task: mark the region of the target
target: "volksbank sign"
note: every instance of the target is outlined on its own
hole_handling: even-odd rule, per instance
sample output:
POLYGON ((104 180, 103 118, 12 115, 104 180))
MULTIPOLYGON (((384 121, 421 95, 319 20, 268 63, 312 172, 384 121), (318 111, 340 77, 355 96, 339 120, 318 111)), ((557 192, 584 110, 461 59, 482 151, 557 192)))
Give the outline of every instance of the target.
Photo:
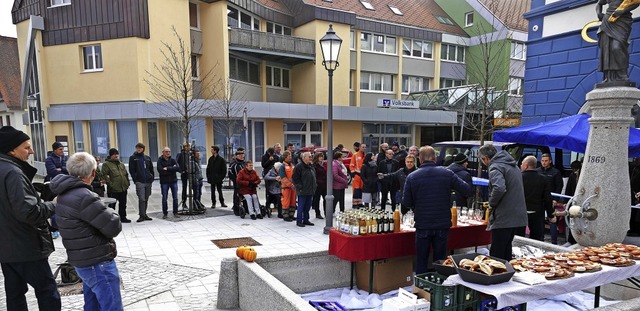
POLYGON ((378 99, 377 106, 377 107, 386 108, 396 108, 415 109, 419 109, 419 101, 407 100, 385 99, 378 99))

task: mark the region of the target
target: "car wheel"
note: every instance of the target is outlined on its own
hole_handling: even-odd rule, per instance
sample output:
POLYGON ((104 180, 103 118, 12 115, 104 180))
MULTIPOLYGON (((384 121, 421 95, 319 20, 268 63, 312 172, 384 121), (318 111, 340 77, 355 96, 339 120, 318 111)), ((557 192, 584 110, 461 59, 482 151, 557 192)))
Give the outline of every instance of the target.
POLYGON ((351 172, 348 172, 347 177, 347 185, 350 185, 352 182, 353 178, 351 174, 349 173, 351 172))

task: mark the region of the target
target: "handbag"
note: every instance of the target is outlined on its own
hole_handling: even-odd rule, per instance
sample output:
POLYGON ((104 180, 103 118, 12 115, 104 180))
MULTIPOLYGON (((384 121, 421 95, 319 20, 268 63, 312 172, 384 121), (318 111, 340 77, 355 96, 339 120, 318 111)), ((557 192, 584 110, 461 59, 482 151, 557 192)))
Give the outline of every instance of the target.
POLYGON ((62 263, 57 265, 58 267, 53 276, 55 280, 60 273, 62 282, 61 285, 72 285, 83 281, 81 279, 78 275, 75 269, 72 265, 67 262, 62 263))

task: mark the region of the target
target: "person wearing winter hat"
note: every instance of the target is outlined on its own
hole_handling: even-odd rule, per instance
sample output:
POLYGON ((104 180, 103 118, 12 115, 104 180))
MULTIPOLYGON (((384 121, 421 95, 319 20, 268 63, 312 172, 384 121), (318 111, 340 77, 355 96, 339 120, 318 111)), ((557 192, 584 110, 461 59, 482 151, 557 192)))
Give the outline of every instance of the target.
MULTIPOLYGON (((119 151, 115 148, 111 148, 109 151, 109 156, 102 166, 102 173, 106 180, 107 184, 107 196, 116 199, 118 202, 118 213, 122 223, 129 223, 132 221, 127 218, 127 192, 130 185, 128 172, 119 157, 119 151)), ((109 206, 115 209, 115 203, 109 206)))
POLYGON ((45 166, 47 173, 45 181, 50 181, 54 177, 60 174, 68 175, 67 169, 66 167, 67 157, 64 153, 64 146, 60 142, 56 142, 52 144, 52 152, 50 153, 45 161, 45 166))
MULTIPOLYGON (((463 180, 471 187, 473 187, 471 174, 467 171, 468 163, 468 159, 466 155, 462 153, 459 153, 455 155, 453 162, 447 168, 455 173, 459 178, 463 180)), ((457 192, 452 192, 451 198, 452 204, 454 200, 458 206, 468 206, 468 201, 469 197, 466 196, 461 193, 457 192)))
POLYGON ((0 265, 3 271, 6 297, 6 310, 22 310, 27 308, 26 293, 27 284, 31 285, 37 293, 38 305, 41 310, 61 310, 61 304, 60 295, 47 258, 54 250, 53 242, 47 221, 54 213, 55 203, 42 201, 31 183, 38 170, 27 162, 30 155, 34 153, 31 146, 30 138, 27 134, 10 126, 0 127, 0 212, 3 216, 0 220, 0 255, 0 265), (25 219, 24 215, 32 215, 25 219))

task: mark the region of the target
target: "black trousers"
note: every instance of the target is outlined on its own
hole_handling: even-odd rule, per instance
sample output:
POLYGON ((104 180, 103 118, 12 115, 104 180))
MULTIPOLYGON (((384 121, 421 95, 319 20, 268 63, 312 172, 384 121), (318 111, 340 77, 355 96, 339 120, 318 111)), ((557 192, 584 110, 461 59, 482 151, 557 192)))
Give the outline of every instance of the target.
MULTIPOLYGON (((123 191, 125 192, 117 192, 107 193, 108 197, 116 199, 118 202, 118 213, 121 219, 126 219, 127 213, 126 211, 127 207, 127 191, 123 191)), ((112 205, 114 206, 109 206, 113 209, 115 209, 115 204, 112 205)))
POLYGON ((530 233, 530 238, 536 240, 540 241, 544 241, 544 230, 545 218, 543 212, 535 212, 537 213, 528 214, 528 225, 530 233))
POLYGON ((326 186, 324 187, 317 187, 313 197, 312 204, 312 206, 316 214, 316 216, 322 216, 322 214, 320 210, 320 200, 322 197, 323 205, 323 210, 326 214, 326 202, 325 198, 326 194, 326 186))
POLYGON ((51 269, 47 259, 42 259, 37 261, 10 263, 2 263, 1 266, 4 278, 7 311, 19 311, 28 310, 27 302, 25 295, 28 290, 27 284, 31 285, 34 289, 38 302, 39 310, 44 311, 61 311, 61 302, 55 279, 53 277, 51 269))
POLYGON ((186 204, 187 197, 188 191, 187 186, 188 188, 188 174, 181 174, 182 188, 182 200, 183 204, 186 204))
POLYGON ((340 205, 340 211, 344 213, 345 207, 345 189, 333 189, 334 200, 333 207, 333 212, 335 213, 336 207, 339 203, 340 205))
POLYGON ((382 196, 381 201, 381 209, 384 211, 386 207, 387 201, 390 194, 391 197, 391 207, 392 211, 395 211, 396 205, 397 205, 395 193, 395 192, 397 192, 392 190, 392 185, 389 183, 382 183, 381 188, 381 192, 382 196))
POLYGON ((507 228, 491 229, 491 239, 490 256, 500 258, 508 261, 512 259, 512 245, 513 239, 516 233, 520 232, 525 229, 522 227, 517 227, 513 228, 507 228))
POLYGON ((216 191, 217 191, 219 199, 221 205, 224 205, 224 199, 222 191, 223 182, 218 182, 220 183, 211 183, 211 196, 212 206, 216 206, 216 191))

